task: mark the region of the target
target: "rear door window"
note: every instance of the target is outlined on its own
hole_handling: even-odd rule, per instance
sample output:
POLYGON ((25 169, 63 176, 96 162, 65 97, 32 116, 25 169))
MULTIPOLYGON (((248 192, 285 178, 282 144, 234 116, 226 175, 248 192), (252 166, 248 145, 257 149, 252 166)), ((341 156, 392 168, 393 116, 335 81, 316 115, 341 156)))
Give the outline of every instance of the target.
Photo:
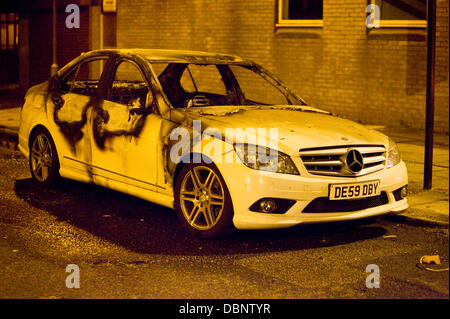
POLYGON ((127 60, 122 60, 116 70, 113 82, 107 96, 107 100, 113 102, 128 106, 139 107, 145 107, 147 98, 150 91, 140 67, 134 62, 127 60))
POLYGON ((106 63, 107 59, 106 57, 102 57, 89 60, 81 63, 71 71, 69 75, 64 79, 60 86, 62 93, 74 93, 92 97, 97 96, 99 84, 103 69, 106 63))

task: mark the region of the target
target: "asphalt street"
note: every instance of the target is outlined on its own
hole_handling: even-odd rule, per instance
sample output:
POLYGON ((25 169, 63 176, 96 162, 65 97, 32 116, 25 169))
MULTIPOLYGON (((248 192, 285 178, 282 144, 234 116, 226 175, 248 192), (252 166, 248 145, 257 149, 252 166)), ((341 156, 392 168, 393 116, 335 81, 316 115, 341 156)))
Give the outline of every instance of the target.
POLYGON ((328 224, 306 225, 283 230, 239 232, 228 238, 217 240, 203 240, 187 236, 178 224, 174 211, 119 193, 95 186, 64 180, 57 188, 41 189, 34 184, 29 173, 27 161, 19 152, 0 148, 0 298, 449 298, 449 272, 430 272, 417 265, 421 256, 436 254, 441 256, 444 267, 448 267, 448 228, 409 223, 400 217, 391 216, 359 222, 328 224), (66 288, 67 264, 77 264, 80 270, 80 288, 66 288), (380 288, 366 288, 366 266, 376 264, 380 271, 380 288))

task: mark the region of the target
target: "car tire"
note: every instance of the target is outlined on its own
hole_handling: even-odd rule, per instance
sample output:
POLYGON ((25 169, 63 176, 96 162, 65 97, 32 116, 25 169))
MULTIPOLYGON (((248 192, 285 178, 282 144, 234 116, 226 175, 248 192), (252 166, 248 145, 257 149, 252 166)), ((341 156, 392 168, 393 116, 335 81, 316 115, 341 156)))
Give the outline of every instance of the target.
POLYGON ((174 204, 180 223, 186 231, 192 235, 209 239, 223 237, 232 233, 235 229, 232 221, 234 213, 231 198, 228 189, 222 176, 216 166, 212 163, 207 163, 203 162, 196 164, 192 163, 184 164, 177 178, 174 191, 174 204))
POLYGON ((49 132, 45 129, 41 127, 36 130, 30 137, 29 164, 31 174, 34 181, 39 185, 43 187, 49 187, 54 185, 60 179, 59 170, 59 161, 55 144, 49 132))

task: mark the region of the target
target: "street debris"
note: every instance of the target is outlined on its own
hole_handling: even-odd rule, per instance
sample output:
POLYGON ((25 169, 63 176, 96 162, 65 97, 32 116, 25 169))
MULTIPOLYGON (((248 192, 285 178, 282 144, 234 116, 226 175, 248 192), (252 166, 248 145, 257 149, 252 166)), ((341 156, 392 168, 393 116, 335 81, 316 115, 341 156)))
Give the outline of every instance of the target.
POLYGON ((431 256, 422 256, 420 262, 423 264, 435 264, 439 265, 441 264, 440 260, 439 255, 433 255, 431 256))
POLYGON ((395 235, 386 235, 382 237, 385 239, 393 238, 397 238, 397 236, 395 235))
POLYGON ((418 264, 417 265, 418 268, 434 272, 442 272, 447 271, 449 270, 448 266, 447 268, 434 268, 423 266, 426 265, 439 265, 441 264, 439 255, 432 255, 428 256, 426 255, 421 257, 418 264))

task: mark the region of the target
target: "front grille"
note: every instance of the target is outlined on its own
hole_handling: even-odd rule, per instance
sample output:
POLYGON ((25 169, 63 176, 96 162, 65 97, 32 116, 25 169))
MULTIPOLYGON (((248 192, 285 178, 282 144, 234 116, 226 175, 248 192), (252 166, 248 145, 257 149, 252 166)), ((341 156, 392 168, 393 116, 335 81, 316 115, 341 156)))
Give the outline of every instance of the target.
POLYGON ((329 200, 328 197, 321 197, 315 199, 303 209, 302 213, 327 213, 348 212, 357 211, 388 204, 388 198, 386 192, 382 192, 380 195, 368 198, 351 200, 329 200))
POLYGON ((317 175, 338 176, 355 177, 365 175, 381 170, 385 167, 386 159, 386 151, 384 146, 380 145, 351 145, 347 146, 327 147, 303 149, 300 150, 300 156, 308 172, 317 175), (356 150, 363 156, 363 166, 360 172, 354 173, 350 170, 346 164, 346 159, 347 153, 351 150, 356 150))

